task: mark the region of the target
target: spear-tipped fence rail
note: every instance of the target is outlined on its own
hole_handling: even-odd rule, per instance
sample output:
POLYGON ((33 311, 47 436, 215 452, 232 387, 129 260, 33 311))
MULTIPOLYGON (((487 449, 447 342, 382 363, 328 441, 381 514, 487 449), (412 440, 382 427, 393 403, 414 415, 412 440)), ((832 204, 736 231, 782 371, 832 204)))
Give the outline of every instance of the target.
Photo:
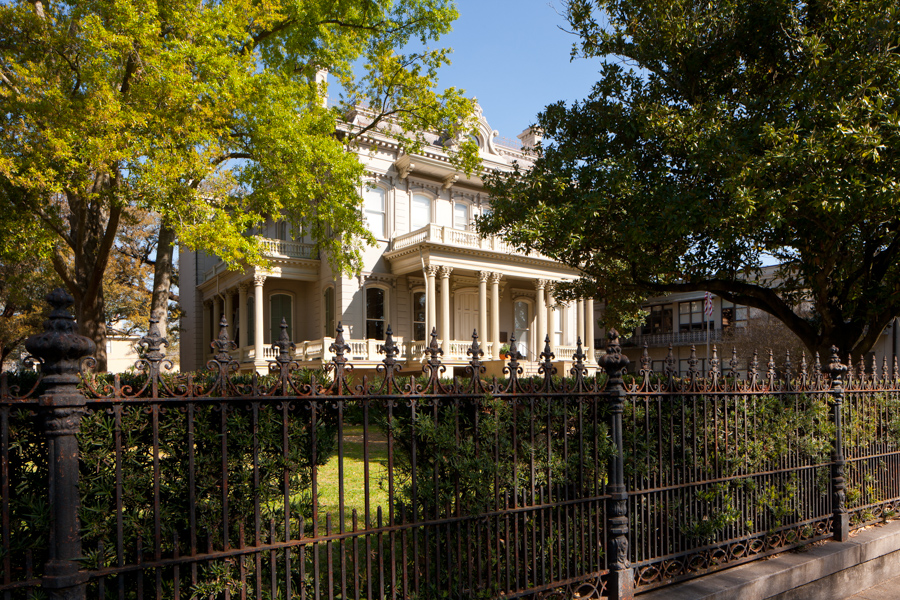
POLYGON ((842 364, 835 348, 827 364, 786 361, 778 371, 770 352, 764 373, 756 354, 741 378, 735 352, 725 366, 715 353, 705 374, 692 361, 686 377, 677 377, 673 364, 653 373, 646 351, 631 374, 614 332, 599 364, 606 373, 589 378, 579 342, 571 372, 557 375, 548 339, 536 378, 523 378, 518 354, 510 357, 504 379, 485 380, 478 335, 473 335, 467 376, 446 379, 434 330, 419 377, 401 377, 391 329, 387 330, 378 377, 358 377, 348 360, 341 326, 332 347, 334 358, 321 373, 304 372, 292 360, 285 325, 267 376, 237 374, 224 321, 206 374, 172 374, 162 351, 165 341, 153 322, 134 374, 103 377, 80 371, 93 345, 76 333, 68 295, 59 291, 47 297, 53 308, 44 333, 30 339, 27 348, 40 363, 40 376, 0 376, 0 593, 4 599, 32 597, 39 592, 52 598, 572 598, 619 598, 827 538, 845 540, 850 529, 893 516, 900 507, 900 375, 897 368, 842 364))

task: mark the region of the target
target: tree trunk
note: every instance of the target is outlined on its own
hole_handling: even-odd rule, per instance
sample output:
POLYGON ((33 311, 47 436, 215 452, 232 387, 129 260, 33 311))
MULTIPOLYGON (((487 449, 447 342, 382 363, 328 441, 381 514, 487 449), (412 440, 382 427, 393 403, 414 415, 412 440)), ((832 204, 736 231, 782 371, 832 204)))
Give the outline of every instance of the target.
POLYGON ((109 190, 109 177, 101 175, 97 177, 88 197, 75 192, 67 192, 69 233, 65 239, 72 256, 67 256, 58 248, 53 257, 53 266, 75 299, 74 310, 80 333, 94 341, 97 347, 95 358, 97 371, 103 372, 107 370, 105 309, 103 280, 117 231, 122 211, 122 207, 105 205, 101 193, 109 190))
POLYGON ((152 318, 158 318, 160 334, 167 338, 168 326, 168 302, 171 290, 175 233, 166 221, 163 221, 160 226, 157 246, 150 314, 152 318))

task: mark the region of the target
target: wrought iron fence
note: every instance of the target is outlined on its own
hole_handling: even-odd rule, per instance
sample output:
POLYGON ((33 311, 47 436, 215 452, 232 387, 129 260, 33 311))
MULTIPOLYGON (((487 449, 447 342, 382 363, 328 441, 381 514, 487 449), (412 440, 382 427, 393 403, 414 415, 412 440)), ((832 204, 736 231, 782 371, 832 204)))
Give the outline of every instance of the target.
POLYGON ((723 369, 715 358, 709 371, 678 378, 672 366, 654 374, 645 355, 632 376, 614 339, 599 362, 607 374, 588 378, 579 344, 572 372, 559 377, 546 347, 538 377, 523 378, 519 355, 510 358, 506 380, 484 380, 479 341, 473 338, 467 377, 446 379, 435 333, 419 378, 399 377, 396 348, 389 329, 377 377, 357 376, 348 361, 340 327, 327 371, 310 374, 293 363, 285 328, 268 376, 237 374, 224 323, 207 374, 169 375, 157 327, 151 326, 136 373, 112 376, 78 375, 81 359, 92 351, 65 309, 72 300, 57 292, 47 332, 29 341, 29 351, 42 360, 41 375, 30 380, 0 378, 1 591, 4 598, 28 597, 40 588, 51 597, 145 598, 572 598, 627 598, 640 591, 827 538, 845 540, 851 528, 894 515, 900 496, 900 401, 897 367, 847 370, 835 354, 827 366, 784 363, 777 372, 771 356, 764 372, 754 357, 744 378, 737 378, 736 357, 723 369))

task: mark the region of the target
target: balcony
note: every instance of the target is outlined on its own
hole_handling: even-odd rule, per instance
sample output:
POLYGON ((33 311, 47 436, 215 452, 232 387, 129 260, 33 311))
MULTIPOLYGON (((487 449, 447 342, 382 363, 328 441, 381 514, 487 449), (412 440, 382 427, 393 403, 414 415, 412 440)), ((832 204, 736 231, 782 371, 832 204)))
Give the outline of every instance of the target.
MULTIPOLYGON (((315 252, 315 246, 294 241, 268 238, 259 238, 262 246, 262 254, 266 259, 287 260, 293 259, 310 260, 317 260, 318 256, 315 252)), ((209 280, 217 275, 225 273, 228 269, 227 265, 220 260, 215 266, 204 272, 201 283, 209 280)))
POLYGON ((393 238, 390 250, 396 251, 423 243, 428 243, 497 252, 507 254, 517 254, 541 258, 546 258, 535 252, 524 254, 498 236, 482 237, 478 233, 435 224, 431 224, 415 231, 393 238))

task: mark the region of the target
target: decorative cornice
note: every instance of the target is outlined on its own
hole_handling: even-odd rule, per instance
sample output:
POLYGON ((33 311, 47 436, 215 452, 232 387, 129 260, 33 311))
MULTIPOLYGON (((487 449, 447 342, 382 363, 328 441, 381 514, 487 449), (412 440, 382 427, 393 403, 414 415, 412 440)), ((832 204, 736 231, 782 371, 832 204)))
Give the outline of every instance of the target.
POLYGON ((364 276, 363 278, 365 282, 381 283, 386 284, 393 288, 397 287, 396 286, 396 278, 398 277, 392 274, 384 273, 372 273, 364 276))
POLYGON ((535 290, 531 290, 519 288, 512 288, 511 291, 512 298, 525 297, 533 299, 536 297, 537 293, 535 290))
POLYGON ((416 164, 412 163, 409 155, 405 155, 394 161, 394 166, 398 173, 401 179, 407 179, 410 174, 415 168, 416 164))
POLYGON ((459 178, 458 174, 449 174, 442 179, 442 183, 441 188, 444 190, 449 190, 453 185, 459 178))

